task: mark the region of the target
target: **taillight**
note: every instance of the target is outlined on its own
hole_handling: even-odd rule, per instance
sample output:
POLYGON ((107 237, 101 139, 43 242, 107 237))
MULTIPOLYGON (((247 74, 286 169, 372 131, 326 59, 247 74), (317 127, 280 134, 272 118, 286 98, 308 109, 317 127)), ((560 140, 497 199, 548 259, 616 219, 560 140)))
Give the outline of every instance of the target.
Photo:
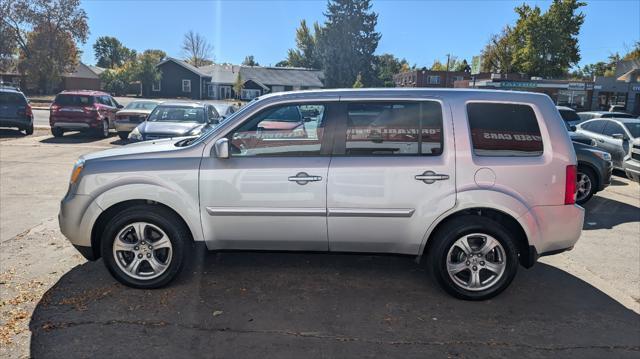
POLYGON ((577 185, 577 165, 569 165, 566 167, 565 190, 565 196, 564 205, 570 205, 575 204, 576 193, 577 185))
POLYGON ((30 105, 28 104, 27 103, 25 110, 25 112, 26 116, 31 117, 32 115, 32 109, 30 105))
POLYGON ((58 110, 62 107, 56 104, 52 104, 50 107, 50 110, 53 112, 59 111, 58 110))

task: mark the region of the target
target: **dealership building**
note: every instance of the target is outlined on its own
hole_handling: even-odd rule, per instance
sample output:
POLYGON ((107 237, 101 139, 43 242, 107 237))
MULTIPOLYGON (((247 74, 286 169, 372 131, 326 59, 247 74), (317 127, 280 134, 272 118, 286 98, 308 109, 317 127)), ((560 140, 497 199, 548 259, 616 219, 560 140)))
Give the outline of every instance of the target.
POLYGON ((617 63, 615 76, 611 77, 596 77, 594 87, 594 92, 591 106, 593 110, 608 110, 611 105, 616 105, 623 106, 627 112, 636 115, 640 115, 640 60, 630 60, 626 61, 621 61, 617 63))

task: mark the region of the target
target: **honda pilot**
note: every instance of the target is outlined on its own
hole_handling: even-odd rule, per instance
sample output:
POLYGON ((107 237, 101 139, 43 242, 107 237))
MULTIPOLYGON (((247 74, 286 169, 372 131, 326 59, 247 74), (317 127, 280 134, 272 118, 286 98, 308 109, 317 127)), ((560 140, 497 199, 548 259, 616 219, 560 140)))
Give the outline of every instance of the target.
POLYGON ((118 281, 135 288, 157 288, 169 284, 187 263, 196 260, 194 243, 203 243, 210 250, 260 250, 389 253, 413 256, 423 261, 445 291, 461 299, 478 300, 493 297, 511 284, 519 266, 532 267, 539 257, 572 249, 581 234, 585 210, 576 204, 576 155, 563 122, 551 99, 545 94, 475 90, 387 89, 354 90, 348 89, 275 93, 253 101, 201 136, 161 139, 85 155, 74 165, 68 191, 61 203, 59 218, 61 231, 88 260, 102 257, 108 270, 118 281))

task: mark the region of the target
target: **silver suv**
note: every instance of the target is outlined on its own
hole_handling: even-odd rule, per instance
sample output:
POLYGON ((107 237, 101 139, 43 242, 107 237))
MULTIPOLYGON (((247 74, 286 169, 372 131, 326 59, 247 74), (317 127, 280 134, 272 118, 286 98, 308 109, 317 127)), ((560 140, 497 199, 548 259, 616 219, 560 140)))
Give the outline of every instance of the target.
POLYGON ((59 218, 61 230, 84 256, 91 260, 101 256, 112 275, 124 284, 139 288, 153 288, 167 285, 187 262, 195 259, 193 242, 204 242, 209 250, 270 250, 390 253, 410 255, 423 260, 445 290, 456 297, 474 300, 490 298, 505 289, 513 279, 519 264, 530 268, 539 257, 571 249, 580 236, 585 211, 575 204, 576 155, 561 118, 549 96, 534 93, 487 91, 378 89, 370 90, 335 90, 277 93, 253 101, 201 137, 165 139, 149 143, 140 143, 83 156, 74 166, 67 195, 62 200, 59 218))

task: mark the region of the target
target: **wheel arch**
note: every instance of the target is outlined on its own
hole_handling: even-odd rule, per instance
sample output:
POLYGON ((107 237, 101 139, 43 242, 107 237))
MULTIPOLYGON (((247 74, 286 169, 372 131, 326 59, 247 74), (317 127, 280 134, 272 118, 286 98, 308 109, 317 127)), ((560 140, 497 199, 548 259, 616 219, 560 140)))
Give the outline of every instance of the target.
POLYGON ((520 200, 515 197, 499 191, 482 189, 459 192, 456 206, 439 217, 428 229, 423 238, 419 253, 421 258, 427 254, 433 243, 433 239, 444 224, 457 217, 465 215, 475 215, 492 219, 502 224, 515 235, 518 246, 520 263, 527 268, 531 267, 537 259, 537 253, 533 244, 536 240, 536 236, 538 232, 535 221, 526 220, 525 215, 529 212, 529 208, 520 200))
POLYGON ((602 184, 602 179, 600 173, 595 166, 588 162, 584 161, 578 161, 578 170, 581 166, 587 168, 593 172, 595 177, 596 182, 593 187, 592 185, 594 195, 597 192, 600 187, 601 182, 602 184))

